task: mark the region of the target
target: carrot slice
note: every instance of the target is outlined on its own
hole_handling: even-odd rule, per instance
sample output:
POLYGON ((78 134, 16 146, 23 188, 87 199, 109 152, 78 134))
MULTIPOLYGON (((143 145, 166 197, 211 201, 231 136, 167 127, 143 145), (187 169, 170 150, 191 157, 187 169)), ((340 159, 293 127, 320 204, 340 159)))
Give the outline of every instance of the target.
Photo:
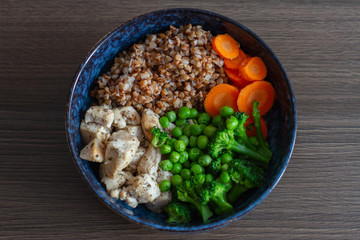
POLYGON ((224 70, 229 79, 234 83, 234 85, 241 87, 241 88, 251 83, 252 83, 252 81, 248 81, 241 77, 239 75, 237 70, 233 70, 226 68, 224 68, 224 70))
POLYGON ((248 58, 243 61, 240 65, 239 70, 239 75, 249 81, 255 81, 262 80, 266 77, 267 73, 267 69, 264 63, 261 58, 257 57, 251 57, 253 58, 248 58))
POLYGON ((224 58, 231 59, 235 59, 239 54, 239 45, 237 41, 233 39, 230 35, 226 34, 222 34, 224 35, 217 35, 217 36, 213 38, 212 43, 213 48, 217 53, 219 55, 224 58))
POLYGON ((241 63, 246 57, 245 53, 240 49, 239 50, 239 54, 236 58, 232 59, 224 59, 224 63, 225 67, 226 67, 233 70, 238 70, 241 63))
POLYGON ((242 89, 239 94, 237 102, 237 105, 240 112, 245 112, 249 115, 252 115, 253 104, 254 101, 257 101, 259 104, 260 115, 262 116, 266 114, 272 107, 274 103, 275 97, 275 91, 273 87, 270 82, 264 81, 255 81, 242 89))
MULTIPOLYGON (((256 137, 257 135, 257 134, 253 117, 249 117, 245 123, 244 125, 246 129, 246 133, 248 137, 256 137)), ((265 139, 267 138, 267 134, 268 132, 267 128, 267 124, 265 120, 261 117, 260 120, 260 124, 263 137, 265 139)))
POLYGON ((235 112, 236 110, 237 112, 237 99, 239 94, 239 90, 234 86, 232 86, 228 84, 221 84, 212 88, 207 95, 204 102, 204 107, 206 112, 213 117, 214 116, 218 115, 220 112, 221 107, 225 106, 229 106, 233 108, 235 112))

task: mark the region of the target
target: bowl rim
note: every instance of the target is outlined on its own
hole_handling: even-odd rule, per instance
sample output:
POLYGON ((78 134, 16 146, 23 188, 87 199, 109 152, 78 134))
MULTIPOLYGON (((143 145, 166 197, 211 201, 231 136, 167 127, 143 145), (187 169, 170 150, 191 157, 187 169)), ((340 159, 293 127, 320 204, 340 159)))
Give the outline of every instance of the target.
POLYGON ((275 54, 265 42, 253 32, 245 26, 238 22, 230 18, 214 12, 196 8, 167 8, 145 13, 137 16, 116 27, 100 38, 88 52, 84 60, 78 68, 75 75, 74 75, 68 95, 65 114, 65 126, 66 138, 73 161, 82 179, 91 190, 106 206, 119 215, 131 221, 153 229, 172 232, 196 232, 218 228, 229 224, 243 217, 251 211, 266 198, 275 187, 283 175, 286 169, 292 154, 294 147, 296 138, 297 126, 297 113, 294 95, 289 79, 283 67, 278 58, 275 54), (293 108, 292 120, 294 124, 291 132, 292 136, 285 162, 279 171, 271 185, 252 203, 242 210, 228 217, 215 222, 203 224, 203 225, 192 227, 186 227, 177 225, 171 226, 167 226, 146 222, 139 218, 125 212, 119 212, 110 205, 115 203, 110 203, 98 195, 97 191, 87 175, 85 174, 84 169, 80 167, 76 159, 77 155, 75 154, 73 140, 69 132, 69 124, 71 121, 70 117, 71 109, 69 108, 70 104, 73 100, 74 92, 80 76, 84 68, 98 48, 114 34, 118 31, 133 23, 136 20, 149 17, 148 15, 178 12, 192 12, 219 18, 224 21, 228 22, 238 27, 249 34, 253 38, 269 53, 278 66, 286 82, 287 88, 288 88, 293 108))

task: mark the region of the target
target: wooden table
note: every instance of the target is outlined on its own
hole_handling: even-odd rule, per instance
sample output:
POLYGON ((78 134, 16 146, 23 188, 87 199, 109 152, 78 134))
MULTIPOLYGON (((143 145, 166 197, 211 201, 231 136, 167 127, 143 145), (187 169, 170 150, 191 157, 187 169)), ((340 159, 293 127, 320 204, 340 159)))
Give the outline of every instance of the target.
POLYGON ((0 2, 0 208, 0 239, 202 239, 360 239, 360 64, 360 1, 355 1, 264 1, 203 1, 199 0, 167 1, 93 1, 40 1, 5 0, 0 2), (130 222, 115 214, 97 199, 83 181, 75 168, 67 146, 64 129, 65 104, 73 75, 91 47, 105 34, 115 27, 140 14, 159 9, 176 7, 194 7, 216 12, 237 20, 258 34, 277 54, 288 74, 295 94, 298 113, 298 128, 296 144, 290 163, 281 181, 263 203, 241 220, 214 231, 193 235, 177 235, 155 231, 130 222))

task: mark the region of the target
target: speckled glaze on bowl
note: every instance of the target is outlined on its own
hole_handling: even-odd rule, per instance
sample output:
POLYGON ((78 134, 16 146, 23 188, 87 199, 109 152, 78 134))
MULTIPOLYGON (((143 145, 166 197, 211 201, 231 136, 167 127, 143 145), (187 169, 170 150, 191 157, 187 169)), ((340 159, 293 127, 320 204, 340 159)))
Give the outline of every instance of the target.
POLYGON ((296 115, 295 102, 290 83, 285 72, 278 59, 268 46, 257 36, 244 26, 231 19, 215 13, 197 9, 169 9, 149 13, 138 17, 122 25, 105 36, 96 44, 78 70, 71 87, 66 108, 66 130, 68 143, 76 166, 84 180, 100 199, 109 207, 117 213, 131 220, 155 229, 178 232, 193 232, 217 228, 241 218, 259 204, 271 191, 280 179, 286 168, 294 147, 296 132, 296 115), (222 216, 212 218, 210 222, 205 224, 200 221, 185 225, 169 225, 166 221, 166 215, 152 213, 143 206, 133 209, 124 202, 111 198, 99 181, 97 165, 80 159, 79 152, 83 146, 80 135, 79 126, 84 114, 94 99, 90 98, 89 93, 97 77, 108 70, 118 52, 145 38, 147 34, 167 31, 169 25, 179 26, 190 23, 197 25, 202 25, 205 30, 210 30, 213 35, 228 33, 240 42, 242 48, 247 54, 259 56, 263 59, 268 68, 267 80, 271 82, 276 91, 277 99, 274 107, 266 116, 269 126, 268 140, 274 153, 268 170, 266 183, 259 189, 249 191, 235 204, 232 212, 222 216))

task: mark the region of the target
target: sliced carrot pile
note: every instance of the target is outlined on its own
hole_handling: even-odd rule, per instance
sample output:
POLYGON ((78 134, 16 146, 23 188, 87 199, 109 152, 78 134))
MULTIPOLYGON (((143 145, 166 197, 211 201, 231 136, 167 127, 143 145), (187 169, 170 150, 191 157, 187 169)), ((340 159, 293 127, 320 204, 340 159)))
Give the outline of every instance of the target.
MULTIPOLYGON (((249 117, 245 123, 244 125, 246 129, 246 133, 248 137, 256 137, 257 135, 257 134, 253 117, 249 117)), ((267 128, 267 124, 265 120, 261 117, 260 120, 260 124, 263 137, 265 140, 267 137, 267 132, 268 132, 267 128)))
POLYGON ((248 81, 243 78, 240 76, 239 75, 237 70, 227 69, 229 68, 224 68, 224 70, 229 79, 234 83, 234 85, 241 88, 244 87, 249 84, 253 82, 252 81, 248 81))
POLYGON ((217 36, 213 38, 212 43, 213 48, 217 53, 219 55, 224 58, 229 59, 235 59, 239 54, 239 45, 236 40, 233 39, 230 35, 226 34, 221 34, 223 35, 217 35, 217 36))
POLYGON ((220 108, 224 106, 228 106, 232 107, 236 112, 237 110, 237 99, 239 94, 239 90, 234 86, 232 86, 228 84, 221 84, 212 88, 207 95, 204 102, 204 107, 207 113, 213 117, 214 116, 218 115, 220 112, 220 108))
POLYGON ((246 59, 246 56, 244 52, 240 49, 239 50, 239 54, 236 58, 232 59, 224 59, 224 64, 226 68, 234 70, 238 70, 240 65, 242 61, 246 59))
POLYGON ((261 58, 257 57, 251 57, 253 58, 248 58, 246 59, 240 64, 239 69, 239 75, 249 81, 257 81, 262 80, 266 77, 267 73, 267 69, 264 63, 261 58))
POLYGON ((272 107, 274 103, 275 97, 275 91, 270 82, 264 81, 255 81, 242 89, 239 94, 237 101, 237 105, 240 112, 244 112, 250 115, 252 114, 253 104, 254 101, 257 101, 259 104, 260 115, 262 116, 266 114, 272 107))

